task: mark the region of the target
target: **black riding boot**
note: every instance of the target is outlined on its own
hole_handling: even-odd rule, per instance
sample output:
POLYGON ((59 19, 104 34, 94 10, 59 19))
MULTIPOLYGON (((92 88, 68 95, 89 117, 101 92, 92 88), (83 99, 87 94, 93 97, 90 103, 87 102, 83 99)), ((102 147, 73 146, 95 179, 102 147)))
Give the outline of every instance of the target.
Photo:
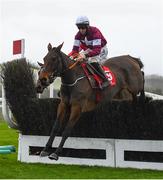
POLYGON ((102 88, 104 88, 109 86, 109 82, 107 78, 106 79, 106 75, 103 69, 102 70, 102 66, 97 62, 95 62, 91 63, 91 64, 99 74, 100 76, 103 80, 102 88))

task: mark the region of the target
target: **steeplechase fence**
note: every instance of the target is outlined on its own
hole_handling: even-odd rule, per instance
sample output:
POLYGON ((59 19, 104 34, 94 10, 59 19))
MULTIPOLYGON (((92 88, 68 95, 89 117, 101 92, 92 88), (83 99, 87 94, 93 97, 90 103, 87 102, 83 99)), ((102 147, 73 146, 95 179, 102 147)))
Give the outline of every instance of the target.
MULTIPOLYGON (((60 99, 53 98, 47 99, 39 99, 35 93, 34 86, 33 74, 28 63, 23 59, 21 61, 16 60, 10 63, 5 64, 3 69, 4 79, 4 88, 6 101, 12 113, 12 115, 16 120, 17 128, 20 132, 19 139, 18 160, 22 162, 33 163, 68 164, 93 165, 116 167, 129 167, 151 169, 163 169, 163 116, 163 97, 150 93, 146 93, 146 98, 144 103, 138 100, 134 106, 131 102, 124 101, 120 102, 104 102, 98 105, 94 111, 88 112, 83 114, 71 133, 71 137, 68 138, 64 146, 62 154, 58 161, 51 160, 46 157, 42 158, 38 155, 45 145, 49 136, 52 126, 54 123, 57 109, 60 99)), ((59 132, 53 144, 53 151, 57 147, 60 140, 61 132, 59 132)))

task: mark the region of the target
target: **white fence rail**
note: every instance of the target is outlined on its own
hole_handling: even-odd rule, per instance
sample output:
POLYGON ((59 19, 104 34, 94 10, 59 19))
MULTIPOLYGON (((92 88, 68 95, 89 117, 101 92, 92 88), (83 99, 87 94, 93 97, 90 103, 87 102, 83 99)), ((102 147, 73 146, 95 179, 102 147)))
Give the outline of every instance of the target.
POLYGON ((137 153, 147 153, 145 154, 153 153, 157 154, 156 153, 160 154, 160 157, 163 153, 163 141, 157 140, 158 141, 150 140, 115 140, 115 145, 116 151, 115 149, 116 163, 116 167, 127 167, 143 169, 152 169, 163 170, 163 160, 162 163, 158 162, 158 158, 156 162, 149 162, 139 159, 139 161, 134 160, 126 160, 125 157, 125 152, 137 153))
MULTIPOLYGON (((85 149, 98 149, 105 151, 106 157, 100 159, 84 158, 64 157, 60 157, 58 161, 51 160, 47 157, 39 157, 39 155, 30 155, 30 147, 44 147, 48 139, 48 136, 35 136, 21 135, 20 133, 19 140, 19 145, 18 160, 22 162, 33 163, 63 164, 86 165, 92 166, 97 165, 97 166, 118 167, 125 167, 145 169, 150 169, 163 170, 163 162, 146 162, 139 160, 140 161, 132 160, 125 160, 125 152, 130 152, 135 153, 140 152, 151 153, 149 152, 159 153, 163 153, 163 141, 140 140, 123 140, 119 139, 85 138, 71 138, 73 137, 68 138, 64 146, 64 148, 80 149, 84 150, 85 149)), ((60 141, 60 137, 56 137, 52 147, 57 147, 60 141)))
POLYGON ((163 98, 163 96, 161 95, 155 94, 153 93, 145 92, 145 95, 151 97, 155 100, 159 99, 162 100, 163 98))
MULTIPOLYGON (((20 133, 19 140, 19 145, 18 160, 25 162, 37 163, 38 162, 42 163, 57 164, 73 164, 88 165, 92 165, 109 166, 114 167, 114 148, 113 144, 114 144, 113 140, 109 139, 105 139, 85 138, 68 138, 64 146, 64 148, 80 149, 84 150, 85 149, 98 149, 96 148, 107 151, 106 152, 106 159, 96 159, 78 158, 64 157, 60 157, 58 161, 55 161, 51 160, 47 157, 39 157, 39 155, 31 155, 29 154, 30 150, 30 146, 38 147, 43 147, 45 146, 48 139, 48 136, 35 136, 21 135, 20 133)), ((56 137, 54 143, 53 142, 53 147, 57 147, 58 146, 61 139, 60 137, 56 137)))

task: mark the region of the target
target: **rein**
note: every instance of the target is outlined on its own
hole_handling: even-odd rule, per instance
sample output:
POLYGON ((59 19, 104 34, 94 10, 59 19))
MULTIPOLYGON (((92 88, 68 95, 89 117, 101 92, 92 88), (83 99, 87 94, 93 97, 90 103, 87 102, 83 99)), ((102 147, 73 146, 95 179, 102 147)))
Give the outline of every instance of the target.
POLYGON ((75 67, 80 61, 81 60, 77 60, 77 61, 68 67, 68 69, 71 69, 75 67))
MULTIPOLYGON (((62 73, 60 73, 60 77, 61 75, 62 74, 69 70, 73 69, 80 61, 81 60, 76 60, 73 64, 69 66, 64 70, 63 69, 62 73)), ((74 82, 70 84, 64 83, 62 83, 63 86, 67 86, 72 87, 73 86, 79 81, 86 77, 87 76, 84 76, 80 77, 74 81, 74 82)), ((64 61, 62 55, 61 57, 62 61, 64 61)), ((52 74, 52 79, 55 79, 53 75, 52 74)))
MULTIPOLYGON (((74 82, 70 84, 62 83, 63 86, 67 86, 72 87, 73 86, 79 81, 86 77, 87 76, 83 76, 79 78, 74 81, 74 82)), ((70 70, 74 68, 80 61, 81 60, 76 60, 73 64, 68 67, 64 72, 67 70, 70 70)))
MULTIPOLYGON (((63 70, 61 74, 62 74, 68 70, 70 70, 76 66, 80 61, 81 60, 76 60, 76 62, 75 59, 72 59, 69 57, 71 60, 75 61, 73 64, 69 66, 65 69, 63 70)), ((63 61, 64 61, 62 55, 60 55, 60 56, 62 60, 63 61)))
MULTIPOLYGON (((63 86, 67 86, 72 87, 73 86, 79 81, 86 77, 87 76, 84 76, 80 77, 74 81, 74 82, 70 84, 64 83, 62 83, 63 86)), ((68 66, 69 67, 62 72, 63 74, 65 71, 73 69, 80 61, 81 60, 76 60, 72 65, 68 66)), ((74 59, 73 58, 73 60, 74 60, 74 59)))

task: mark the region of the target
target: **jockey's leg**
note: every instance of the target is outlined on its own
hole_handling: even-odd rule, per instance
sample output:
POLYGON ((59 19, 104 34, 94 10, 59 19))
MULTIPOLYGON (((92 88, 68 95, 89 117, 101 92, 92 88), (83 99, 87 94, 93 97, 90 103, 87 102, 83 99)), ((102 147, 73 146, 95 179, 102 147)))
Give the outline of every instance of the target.
POLYGON ((109 82, 103 69, 101 65, 97 62, 95 63, 91 63, 93 66, 94 67, 96 68, 99 73, 100 73, 103 80, 102 88, 103 86, 103 88, 109 86, 109 82))
POLYGON ((99 72, 99 74, 103 81, 102 88, 104 88, 108 86, 109 86, 109 82, 103 69, 101 65, 96 59, 92 57, 91 60, 89 57, 89 60, 90 64, 94 67, 97 72, 99 72))

